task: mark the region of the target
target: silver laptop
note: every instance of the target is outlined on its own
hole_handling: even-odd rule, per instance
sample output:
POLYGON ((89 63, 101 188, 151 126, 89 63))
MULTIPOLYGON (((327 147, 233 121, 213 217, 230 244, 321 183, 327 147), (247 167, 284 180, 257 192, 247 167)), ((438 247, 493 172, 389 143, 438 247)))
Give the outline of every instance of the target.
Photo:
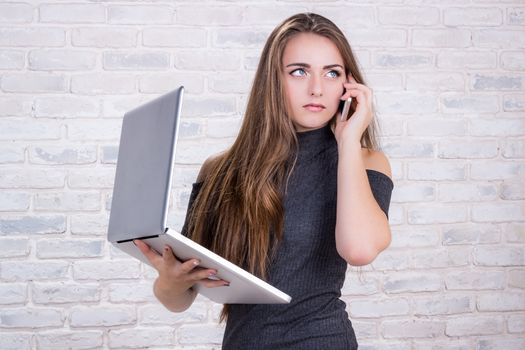
POLYGON ((179 260, 185 261, 192 258, 198 258, 201 262, 200 266, 217 269, 217 278, 229 281, 229 286, 209 288, 197 283, 194 287, 199 293, 212 300, 219 303, 289 303, 292 298, 288 295, 170 228, 166 225, 173 170, 174 158, 179 125, 184 87, 180 87, 126 113, 123 119, 111 208, 108 230, 108 239, 114 246, 149 265, 148 260, 133 243, 133 239, 140 239, 158 252, 162 252, 163 247, 167 244, 171 247, 179 260))

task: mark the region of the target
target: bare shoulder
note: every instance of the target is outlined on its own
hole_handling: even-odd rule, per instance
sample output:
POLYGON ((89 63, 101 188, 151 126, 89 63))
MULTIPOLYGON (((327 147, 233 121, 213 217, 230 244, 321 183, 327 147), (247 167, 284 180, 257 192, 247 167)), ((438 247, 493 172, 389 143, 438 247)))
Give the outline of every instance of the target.
POLYGON ((224 152, 221 152, 210 156, 205 160, 200 169, 196 182, 200 182, 204 181, 210 172, 211 170, 217 162, 224 154, 224 152))
POLYGON ((365 168, 377 171, 382 173, 386 175, 392 180, 392 174, 391 167, 389 161, 387 157, 383 152, 375 150, 368 149, 366 148, 362 148, 362 152, 365 168))

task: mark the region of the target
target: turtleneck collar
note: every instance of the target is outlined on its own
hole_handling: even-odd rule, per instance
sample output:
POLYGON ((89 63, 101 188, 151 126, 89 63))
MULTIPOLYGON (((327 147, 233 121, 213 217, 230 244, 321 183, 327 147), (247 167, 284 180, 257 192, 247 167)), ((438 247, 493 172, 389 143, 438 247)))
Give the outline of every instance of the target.
POLYGON ((298 147, 299 157, 304 156, 313 155, 318 153, 322 151, 335 142, 335 137, 332 131, 329 123, 321 128, 302 132, 296 132, 297 137, 298 141, 298 147))

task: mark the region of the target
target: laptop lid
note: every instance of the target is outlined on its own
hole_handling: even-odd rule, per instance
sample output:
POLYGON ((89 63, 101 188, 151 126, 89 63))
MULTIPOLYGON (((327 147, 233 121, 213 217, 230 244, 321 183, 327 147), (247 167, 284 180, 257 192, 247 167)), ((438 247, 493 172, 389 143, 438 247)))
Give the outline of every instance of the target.
POLYGON ((165 232, 174 158, 180 119, 184 86, 180 87, 132 110, 126 113, 123 119, 108 229, 108 241, 113 242, 131 240, 136 238, 163 234, 165 232))

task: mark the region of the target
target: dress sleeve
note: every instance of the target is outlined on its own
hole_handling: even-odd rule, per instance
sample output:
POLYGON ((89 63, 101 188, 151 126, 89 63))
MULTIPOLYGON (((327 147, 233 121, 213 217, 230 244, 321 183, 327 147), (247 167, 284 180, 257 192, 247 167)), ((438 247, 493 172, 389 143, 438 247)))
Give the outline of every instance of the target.
POLYGON ((181 230, 181 234, 187 237, 188 237, 188 233, 187 231, 188 229, 189 219, 191 216, 192 207, 195 200, 202 186, 203 182, 196 182, 198 183, 193 183, 191 192, 186 213, 185 220, 183 226, 181 230))
POLYGON ((366 169, 368 177, 372 192, 377 202, 381 208, 385 213, 388 220, 388 214, 391 197, 394 185, 392 180, 386 175, 378 171, 370 169, 366 169))

